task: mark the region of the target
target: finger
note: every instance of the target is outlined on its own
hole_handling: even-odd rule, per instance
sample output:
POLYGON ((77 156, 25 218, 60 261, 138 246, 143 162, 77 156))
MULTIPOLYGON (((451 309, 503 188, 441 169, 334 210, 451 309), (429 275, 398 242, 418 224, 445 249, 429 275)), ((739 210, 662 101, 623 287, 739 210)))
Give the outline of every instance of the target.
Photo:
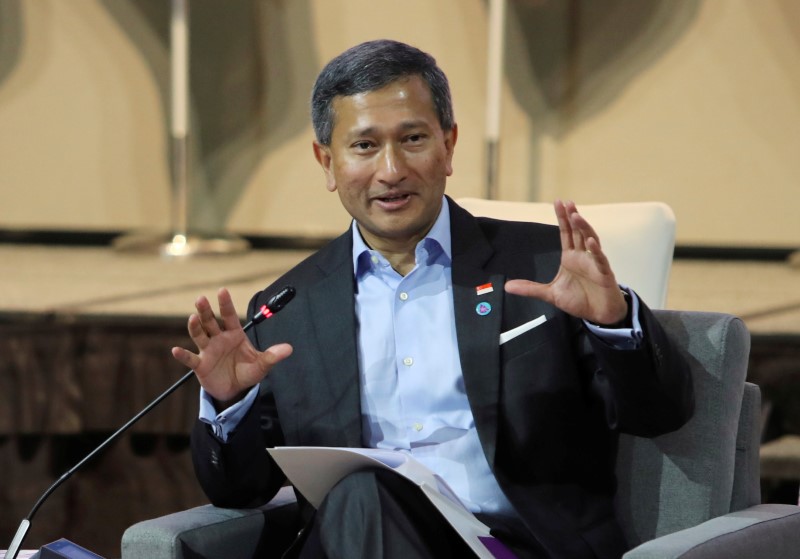
POLYGON ((208 300, 204 295, 197 299, 195 305, 200 321, 201 326, 209 337, 219 334, 221 330, 210 304, 208 300))
POLYGON ((588 246, 588 240, 593 238, 596 243, 596 248, 601 247, 599 236, 595 230, 585 217, 578 212, 576 207, 575 212, 571 214, 571 224, 574 230, 579 231, 583 239, 584 245, 586 249, 591 250, 588 246))
POLYGON ((229 292, 226 288, 221 288, 218 293, 218 302, 222 321, 224 329, 228 331, 241 328, 241 323, 229 292))
POLYGON ((189 369, 195 369, 200 364, 200 357, 184 348, 178 347, 173 347, 171 352, 174 358, 189 369))
POLYGON ((551 291, 548 285, 527 280, 514 279, 506 282, 504 286, 506 292, 512 294, 527 297, 536 298, 547 302, 552 303, 551 291))
POLYGON ((589 237, 586 242, 587 251, 589 251, 592 255, 597 269, 601 274, 606 275, 613 274, 610 264, 599 243, 598 239, 594 237, 589 237))
POLYGON ((199 349, 202 350, 206 348, 210 342, 209 338, 201 323, 201 320, 197 314, 191 314, 188 320, 187 329, 192 340, 199 349))
POLYGON ((259 362, 263 371, 268 371, 278 363, 291 355, 293 351, 293 347, 287 343, 272 345, 264 351, 260 353, 259 362))
POLYGON ((566 251, 574 248, 571 225, 570 225, 565 205, 561 200, 555 200, 554 205, 555 213, 557 218, 561 240, 562 250, 566 251))
POLYGON ((575 251, 586 251, 584 234, 580 227, 580 216, 578 213, 576 205, 571 201, 566 203, 566 211, 568 220, 572 234, 572 245, 575 251))

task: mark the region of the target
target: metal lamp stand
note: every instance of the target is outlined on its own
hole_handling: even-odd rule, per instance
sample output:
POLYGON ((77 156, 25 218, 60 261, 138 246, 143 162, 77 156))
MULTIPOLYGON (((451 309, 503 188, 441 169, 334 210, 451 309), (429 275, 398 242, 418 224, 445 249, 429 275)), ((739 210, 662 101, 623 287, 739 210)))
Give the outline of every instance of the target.
POLYGON ((189 45, 188 0, 171 0, 170 38, 171 90, 171 165, 173 190, 171 215, 172 231, 166 235, 142 234, 128 234, 114 239, 112 246, 118 251, 145 252, 157 252, 164 256, 173 257, 212 254, 228 254, 245 252, 250 248, 249 243, 240 237, 223 235, 208 237, 188 232, 188 211, 190 195, 189 134, 189 45))
POLYGON ((499 150, 503 63, 505 36, 504 30, 505 22, 506 0, 490 0, 489 5, 487 42, 487 94, 485 143, 486 173, 485 198, 491 200, 498 199, 499 191, 498 177, 499 173, 499 150))

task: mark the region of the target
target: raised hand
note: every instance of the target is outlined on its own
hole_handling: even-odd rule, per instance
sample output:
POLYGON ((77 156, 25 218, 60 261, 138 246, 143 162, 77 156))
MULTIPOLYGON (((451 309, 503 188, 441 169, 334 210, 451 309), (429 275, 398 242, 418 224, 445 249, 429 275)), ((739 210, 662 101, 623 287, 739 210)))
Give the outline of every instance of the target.
POLYGON ((246 392, 264 378, 275 364, 292 354, 292 347, 288 344, 278 344, 259 352, 247 338, 235 309, 229 292, 223 288, 218 293, 220 321, 216 318, 207 297, 201 296, 195 303, 197 313, 190 315, 188 322, 188 333, 200 352, 196 353, 176 346, 172 350, 173 357, 187 367, 193 369, 200 383, 209 395, 216 401, 218 409, 223 409, 242 398, 246 392))
POLYGON ((616 324, 626 318, 627 304, 621 293, 607 258, 601 248, 600 240, 592 227, 579 213, 574 203, 557 200, 554 205, 560 231, 562 254, 560 266, 556 277, 548 284, 516 279, 507 281, 504 287, 508 293, 541 299, 574 316, 602 325, 616 324))

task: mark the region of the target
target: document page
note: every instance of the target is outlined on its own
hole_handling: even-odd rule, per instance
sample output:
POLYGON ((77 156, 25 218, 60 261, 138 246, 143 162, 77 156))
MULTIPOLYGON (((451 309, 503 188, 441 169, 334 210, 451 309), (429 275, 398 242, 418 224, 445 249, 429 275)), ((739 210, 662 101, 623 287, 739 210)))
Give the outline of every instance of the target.
POLYGON ((489 528, 481 522, 465 507, 445 481, 411 456, 402 452, 380 449, 329 447, 276 447, 267 450, 298 491, 315 507, 319 507, 328 491, 340 480, 350 473, 367 468, 381 468, 393 471, 416 484, 477 555, 482 559, 512 559, 516 557, 502 543, 491 536, 489 528))

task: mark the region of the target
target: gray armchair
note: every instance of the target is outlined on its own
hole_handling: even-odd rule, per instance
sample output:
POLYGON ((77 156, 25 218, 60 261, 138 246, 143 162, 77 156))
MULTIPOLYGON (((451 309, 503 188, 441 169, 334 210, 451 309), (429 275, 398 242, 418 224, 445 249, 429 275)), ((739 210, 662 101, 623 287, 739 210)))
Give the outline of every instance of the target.
MULTIPOLYGON (((737 559, 798 557, 800 550, 800 507, 788 505, 760 505, 759 458, 760 430, 760 393, 758 387, 745 381, 750 342, 749 334, 741 320, 725 314, 675 311, 656 311, 658 318, 687 357, 693 372, 696 394, 696 415, 679 431, 653 439, 624 436, 620 442, 617 467, 620 482, 616 505, 628 540, 635 547, 625 555, 624 559, 711 558, 737 559)), ((122 559, 177 559, 215 558, 238 559, 279 555, 279 549, 294 533, 285 513, 294 505, 291 489, 285 488, 266 508, 249 510, 225 510, 208 505, 139 523, 126 530, 122 540, 122 559)))

